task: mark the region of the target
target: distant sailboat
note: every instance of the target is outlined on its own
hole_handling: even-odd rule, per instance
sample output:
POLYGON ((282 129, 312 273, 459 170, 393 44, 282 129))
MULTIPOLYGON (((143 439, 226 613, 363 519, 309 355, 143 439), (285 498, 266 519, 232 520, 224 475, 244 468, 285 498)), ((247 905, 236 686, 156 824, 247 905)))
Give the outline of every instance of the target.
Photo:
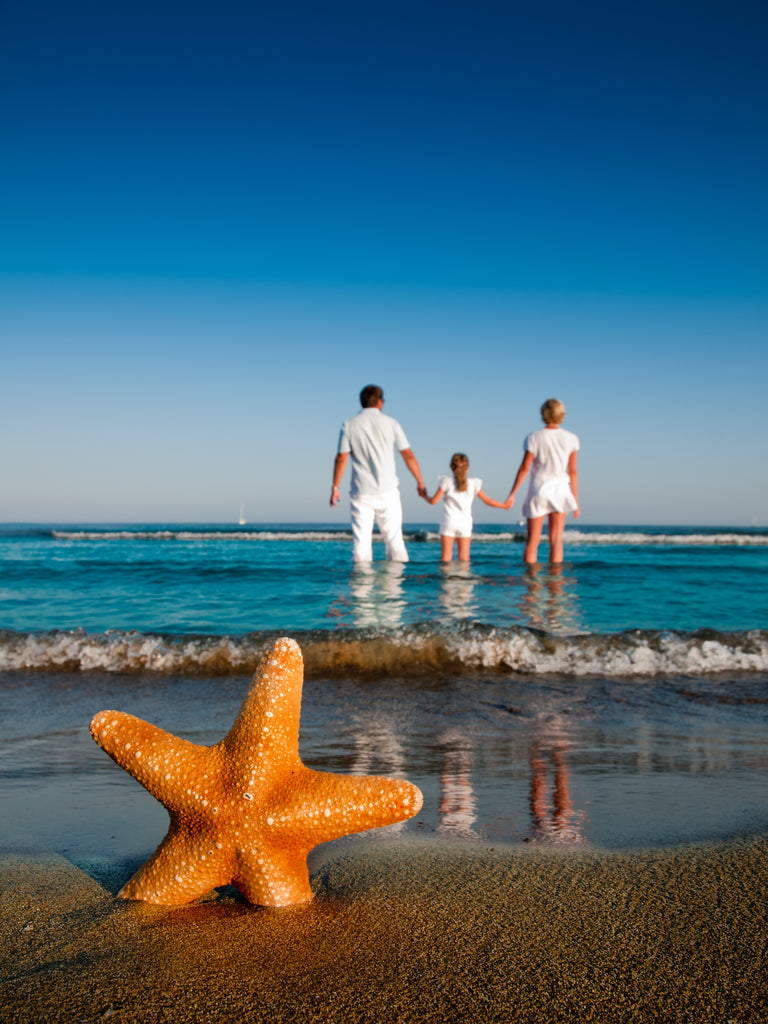
POLYGON ((246 521, 244 513, 244 503, 241 502, 240 508, 240 512, 238 522, 239 525, 242 526, 246 524, 246 521))

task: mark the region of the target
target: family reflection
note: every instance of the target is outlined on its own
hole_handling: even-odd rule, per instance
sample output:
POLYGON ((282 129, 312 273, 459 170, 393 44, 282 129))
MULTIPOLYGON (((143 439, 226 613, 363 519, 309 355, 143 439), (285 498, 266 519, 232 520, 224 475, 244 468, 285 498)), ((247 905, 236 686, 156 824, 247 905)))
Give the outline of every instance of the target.
POLYGON ((400 626, 405 608, 405 600, 403 596, 403 576, 405 569, 405 563, 386 561, 379 563, 363 563, 355 564, 350 577, 350 591, 354 624, 359 627, 393 628, 400 626))
POLYGON ((576 577, 567 575, 563 564, 544 565, 536 564, 526 566, 522 579, 524 590, 520 603, 521 614, 527 625, 555 634, 566 634, 581 631, 579 606, 576 591, 576 577))
MULTIPOLYGON (((526 724, 530 732, 512 738, 512 749, 498 750, 498 786, 514 786, 523 812, 528 822, 513 830, 526 842, 548 844, 573 844, 583 842, 584 813, 573 808, 567 759, 570 743, 563 724, 535 714, 526 724), (524 778, 528 791, 520 793, 520 765, 529 766, 524 778)), ((494 832, 494 825, 479 818, 480 795, 488 784, 475 760, 480 755, 479 738, 454 727, 441 732, 433 749, 438 758, 439 788, 434 826, 441 834, 478 840, 494 832)), ((356 563, 350 573, 348 593, 333 602, 331 614, 351 617, 357 628, 396 629, 407 617, 404 591, 406 566, 400 562, 356 563)), ((575 575, 563 564, 527 566, 520 578, 524 588, 518 608, 525 624, 557 635, 580 631, 575 575)), ((387 716, 356 722, 353 775, 381 774, 400 778, 408 776, 405 735, 387 716)), ((470 566, 455 562, 440 566, 438 597, 445 619, 460 620, 477 616, 477 593, 482 594, 482 577, 472 573, 470 566)), ((391 828, 405 829, 405 822, 391 828)))
MULTIPOLYGON (((528 782, 528 827, 522 838, 524 842, 552 845, 572 845, 584 842, 585 813, 575 809, 571 795, 567 755, 570 745, 558 729, 548 735, 543 730, 531 740, 528 756, 530 774, 528 782)), ((440 786, 436 830, 445 835, 468 839, 483 839, 486 829, 478 823, 478 797, 473 784, 473 740, 455 728, 440 734, 440 786)), ((350 768, 353 775, 382 775, 395 778, 408 777, 407 759, 401 735, 391 721, 382 718, 357 722, 354 730, 355 756, 350 768)), ((406 822, 388 827, 391 831, 405 830, 406 822)))
POLYGON ((391 777, 404 777, 406 769, 402 743, 391 725, 373 721, 359 726, 355 733, 355 755, 351 768, 351 775, 363 775, 376 774, 391 777))
MULTIPOLYGON (((351 774, 360 776, 377 775, 393 778, 407 778, 407 773, 402 742, 389 721, 374 721, 360 722, 354 733, 355 739, 355 756, 351 766, 351 774)), ((389 832, 400 832, 406 828, 407 822, 403 821, 387 826, 389 832)))
POLYGON ((449 617, 457 619, 473 617, 478 613, 473 601, 474 591, 476 580, 472 573, 469 565, 455 562, 440 564, 440 603, 443 610, 449 617))
MULTIPOLYGON (((529 829, 522 841, 544 844, 572 845, 586 841, 583 831, 586 813, 574 809, 569 786, 569 770, 566 755, 571 745, 559 733, 548 737, 539 735, 531 744, 529 755, 530 774, 528 799, 529 829)), ((443 749, 440 778, 441 790, 438 811, 438 832, 465 838, 481 838, 483 829, 477 826, 477 798, 472 781, 472 742, 457 730, 450 730, 442 735, 439 741, 443 749)))
POLYGON ((477 819, 476 808, 477 802, 471 782, 471 744, 460 732, 452 730, 439 738, 443 748, 441 776, 441 797, 438 810, 439 820, 438 831, 469 837, 478 836, 473 827, 477 819))
POLYGON ((583 830, 585 814, 574 810, 569 787, 569 771, 565 754, 570 748, 568 741, 560 737, 536 739, 531 747, 529 761, 531 774, 530 779, 529 804, 531 831, 525 838, 526 842, 554 844, 573 844, 585 841, 583 830))
POLYGON ((468 563, 454 562, 440 564, 437 570, 439 588, 436 596, 424 585, 431 583, 431 576, 412 572, 407 579, 407 565, 401 562, 382 561, 354 564, 349 576, 348 587, 331 599, 327 615, 360 628, 393 629, 409 621, 418 621, 423 617, 455 622, 485 618, 491 622, 498 614, 515 622, 557 635, 581 633, 581 612, 576 587, 577 581, 575 573, 568 563, 527 565, 521 574, 496 580, 478 574, 468 563), (435 602, 439 602, 439 615, 434 616, 435 602))

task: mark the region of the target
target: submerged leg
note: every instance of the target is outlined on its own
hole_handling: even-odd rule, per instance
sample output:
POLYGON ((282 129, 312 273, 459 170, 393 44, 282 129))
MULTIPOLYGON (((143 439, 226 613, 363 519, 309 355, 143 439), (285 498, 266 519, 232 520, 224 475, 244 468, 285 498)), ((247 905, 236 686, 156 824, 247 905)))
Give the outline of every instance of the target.
POLYGON ((353 536, 353 561, 358 562, 372 562, 372 535, 374 520, 374 511, 369 502, 364 497, 351 500, 351 525, 353 536))
POLYGON ((409 560, 402 533, 402 508, 399 494, 396 492, 390 495, 381 496, 380 504, 376 516, 376 520, 383 540, 387 559, 398 562, 405 562, 409 560))
POLYGON ((550 547, 549 556, 549 562, 554 564, 561 563, 564 557, 563 544, 563 536, 566 518, 566 514, 561 512, 554 512, 549 515, 548 531, 549 529, 549 543, 550 547))
POLYGON ((544 520, 544 516, 527 519, 527 537, 524 552, 524 562, 528 564, 534 564, 537 562, 538 548, 540 541, 544 520))

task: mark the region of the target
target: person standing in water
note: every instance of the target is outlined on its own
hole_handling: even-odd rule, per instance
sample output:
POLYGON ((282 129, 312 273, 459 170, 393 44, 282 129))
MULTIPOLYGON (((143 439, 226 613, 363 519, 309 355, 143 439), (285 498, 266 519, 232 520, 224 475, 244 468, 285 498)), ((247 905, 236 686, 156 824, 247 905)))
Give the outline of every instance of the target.
POLYGON ((382 413, 384 398, 382 388, 369 384, 360 393, 361 412, 343 423, 334 464, 330 505, 335 507, 340 499, 340 485, 347 463, 351 459, 352 468, 351 491, 351 522, 353 537, 353 561, 358 562, 372 562, 372 537, 374 522, 378 525, 385 547, 387 560, 407 563, 408 557, 402 534, 402 510, 394 452, 399 451, 408 469, 416 481, 418 493, 423 497, 426 493, 419 464, 398 421, 382 413))
POLYGON ((523 561, 531 565, 537 562, 544 519, 548 519, 549 549, 549 563, 563 562, 563 534, 567 514, 572 511, 575 518, 579 517, 577 457, 580 446, 579 438, 573 433, 562 428, 561 424, 566 414, 564 404, 555 398, 548 398, 541 407, 541 414, 545 427, 527 435, 524 444, 524 456, 504 507, 511 508, 517 492, 526 476, 531 471, 528 493, 521 511, 527 522, 527 534, 523 561))
POLYGON ((451 457, 450 466, 453 476, 442 476, 438 478, 438 488, 433 496, 423 495, 428 502, 434 506, 442 496, 444 498, 439 529, 441 544, 441 561, 444 563, 452 561, 454 541, 456 542, 459 560, 468 562, 473 525, 471 507, 475 496, 491 507, 500 508, 509 507, 502 503, 490 498, 482 491, 482 480, 478 478, 468 478, 469 460, 464 453, 456 453, 451 457))

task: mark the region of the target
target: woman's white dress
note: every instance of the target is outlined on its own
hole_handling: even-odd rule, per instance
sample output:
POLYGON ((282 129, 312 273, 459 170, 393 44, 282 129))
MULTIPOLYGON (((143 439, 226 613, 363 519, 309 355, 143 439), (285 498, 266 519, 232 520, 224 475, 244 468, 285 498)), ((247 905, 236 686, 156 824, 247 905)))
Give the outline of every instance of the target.
POLYGON ((537 518, 553 512, 569 513, 578 507, 570 486, 570 480, 567 467, 570 455, 581 447, 577 435, 560 427, 553 429, 545 427, 529 434, 524 441, 524 450, 534 455, 527 495, 521 512, 525 518, 537 518))

